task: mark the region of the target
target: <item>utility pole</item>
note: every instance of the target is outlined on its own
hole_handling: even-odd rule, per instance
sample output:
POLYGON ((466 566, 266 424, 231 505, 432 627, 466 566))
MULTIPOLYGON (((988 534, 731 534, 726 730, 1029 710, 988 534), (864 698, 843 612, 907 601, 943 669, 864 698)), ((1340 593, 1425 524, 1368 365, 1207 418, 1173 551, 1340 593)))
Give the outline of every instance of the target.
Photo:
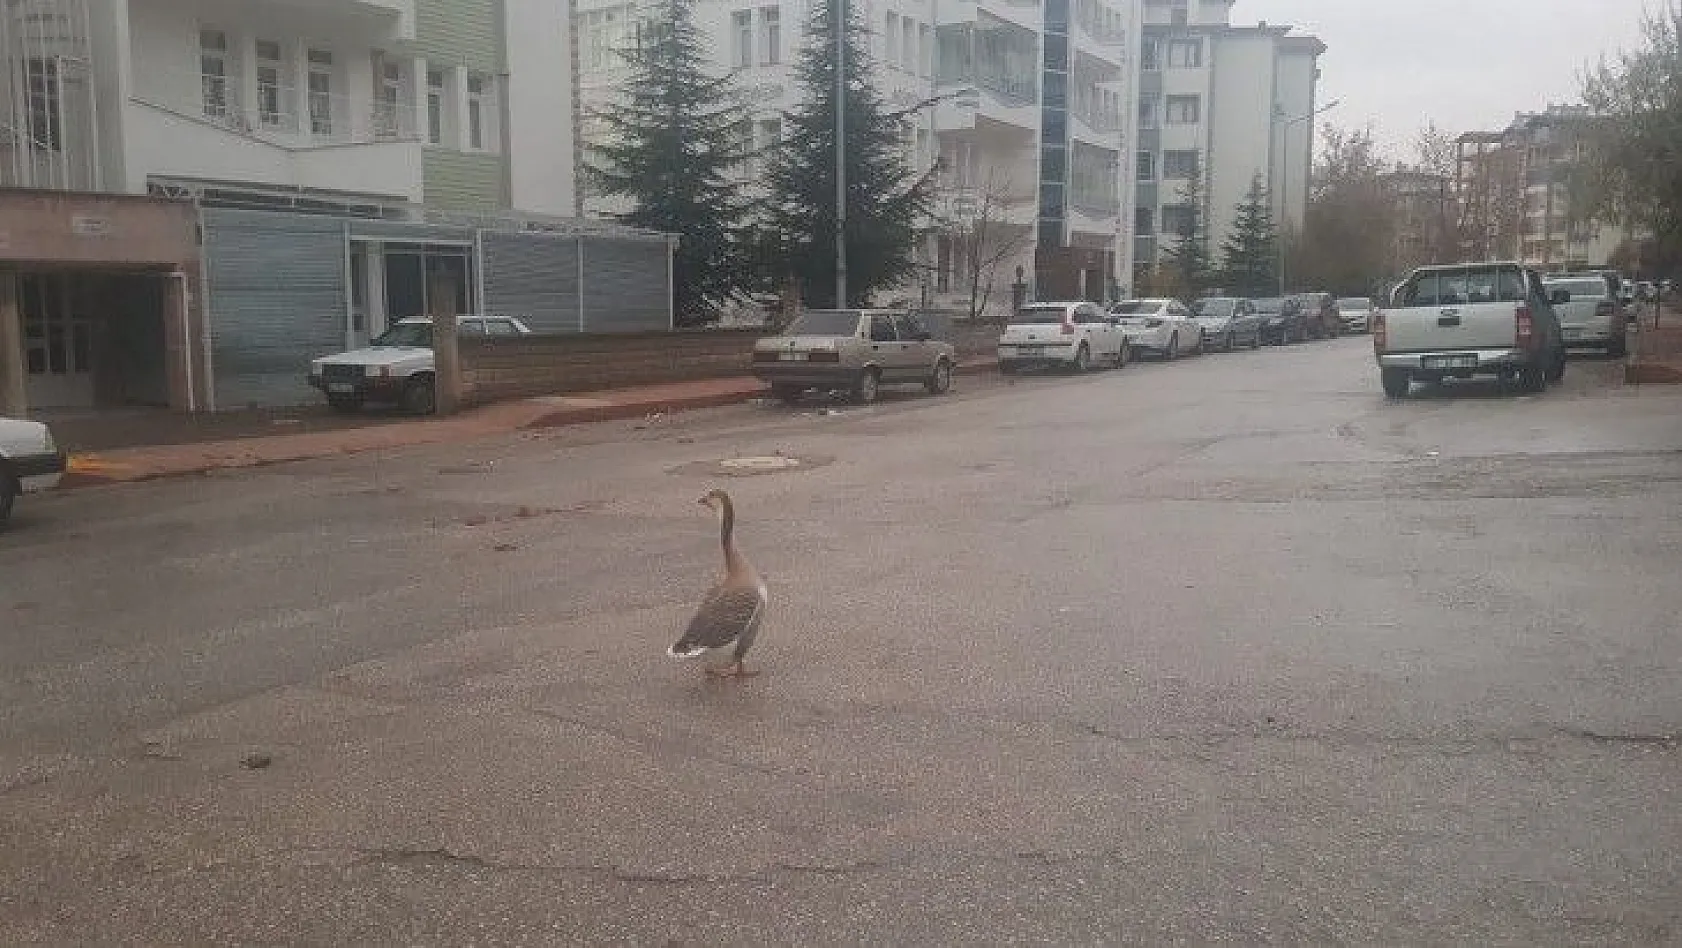
POLYGON ((836 298, 835 309, 847 308, 847 284, 848 280, 846 247, 847 219, 847 190, 845 168, 846 146, 845 97, 847 89, 845 56, 846 52, 846 38, 847 0, 833 0, 832 25, 834 34, 835 80, 835 132, 836 221, 835 228, 836 257, 835 268, 836 298))

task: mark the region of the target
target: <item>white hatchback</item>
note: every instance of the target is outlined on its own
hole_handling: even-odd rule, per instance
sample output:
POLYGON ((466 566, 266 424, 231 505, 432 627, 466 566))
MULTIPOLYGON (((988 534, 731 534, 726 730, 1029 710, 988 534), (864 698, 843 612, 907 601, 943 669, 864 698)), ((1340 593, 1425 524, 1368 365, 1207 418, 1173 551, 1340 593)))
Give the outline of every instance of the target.
POLYGON ((1132 348, 1146 350, 1172 361, 1185 352, 1202 352, 1202 328, 1188 308, 1177 300, 1164 298, 1126 299, 1111 306, 1110 314, 1116 316, 1132 348))
POLYGON ((1000 336, 997 345, 1000 370, 1008 374, 1030 365, 1054 365, 1085 372, 1097 363, 1123 367, 1129 359, 1130 347, 1115 318, 1107 315, 1098 304, 1084 301, 1029 303, 1016 312, 1000 336))

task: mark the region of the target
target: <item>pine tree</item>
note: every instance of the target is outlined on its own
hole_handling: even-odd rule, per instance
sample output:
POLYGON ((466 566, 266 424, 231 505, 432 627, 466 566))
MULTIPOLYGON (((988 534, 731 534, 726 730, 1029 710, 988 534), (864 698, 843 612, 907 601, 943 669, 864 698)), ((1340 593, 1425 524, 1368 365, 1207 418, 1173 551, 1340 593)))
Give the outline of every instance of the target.
POLYGON ((889 111, 872 79, 873 65, 856 1, 830 0, 815 5, 795 73, 804 91, 802 103, 785 116, 785 137, 772 156, 768 178, 770 193, 765 223, 788 271, 798 280, 805 303, 816 308, 835 306, 835 44, 831 24, 837 5, 845 2, 844 59, 846 73, 845 132, 847 299, 839 305, 863 306, 874 291, 894 286, 917 269, 914 252, 921 238, 920 229, 932 207, 932 174, 911 168, 903 156, 902 122, 914 111, 889 111))
POLYGON ((673 259, 673 307, 676 324, 690 326, 716 321, 720 305, 755 288, 757 279, 747 228, 752 206, 736 176, 748 154, 736 130, 748 117, 729 78, 708 75, 704 39, 693 22, 692 0, 660 0, 659 10, 641 23, 637 46, 622 54, 631 71, 620 102, 592 112, 606 127, 605 141, 591 145, 585 171, 594 191, 603 196, 627 198, 633 207, 617 219, 630 226, 678 234, 679 242, 673 259))
POLYGON ((1187 209, 1187 214, 1179 229, 1176 242, 1163 253, 1161 266, 1172 274, 1176 283, 1185 288, 1186 295, 1194 296, 1209 287, 1212 273, 1204 206, 1205 202, 1201 170, 1194 166, 1181 192, 1181 206, 1187 209))
POLYGON ((1270 296, 1277 291, 1278 236, 1272 219, 1270 194, 1258 172, 1254 177, 1243 201, 1237 206, 1232 230, 1222 245, 1224 278, 1231 293, 1242 296, 1270 296))

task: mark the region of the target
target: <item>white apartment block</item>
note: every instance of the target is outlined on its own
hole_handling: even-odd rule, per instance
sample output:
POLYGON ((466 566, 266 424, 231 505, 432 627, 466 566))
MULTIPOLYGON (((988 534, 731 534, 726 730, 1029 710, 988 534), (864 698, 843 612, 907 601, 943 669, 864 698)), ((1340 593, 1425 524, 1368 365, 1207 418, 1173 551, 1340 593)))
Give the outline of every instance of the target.
POLYGON ((1314 143, 1318 58, 1326 48, 1317 38, 1290 33, 1292 28, 1261 23, 1252 27, 1231 25, 1232 0, 1146 0, 1138 113, 1140 149, 1136 161, 1136 274, 1144 275, 1184 228, 1193 210, 1183 202, 1184 184, 1194 170, 1202 173, 1209 248, 1217 257, 1239 204, 1257 173, 1271 192, 1274 218, 1282 233, 1300 230, 1306 209, 1314 143))
POLYGON ((556 0, 0 0, 0 318, 21 322, 22 352, 0 351, 0 379, 21 363, 31 403, 55 408, 157 403, 194 410, 294 402, 312 397, 302 380, 309 357, 361 344, 404 315, 513 311, 542 331, 669 328, 669 238, 570 219, 576 205, 570 20, 556 0))
MULTIPOLYGON (((997 257, 992 307, 1008 307, 1017 266, 1038 295, 1081 295, 1103 298, 1128 267, 1127 186, 1137 1, 1130 0, 856 0, 854 10, 870 26, 876 83, 890 108, 939 101, 917 111, 904 129, 905 156, 914 168, 940 167, 936 215, 923 278, 892 296, 953 306, 969 297, 963 244, 984 207, 997 257)), ((781 138, 784 116, 802 94, 792 74, 813 8, 810 0, 707 0, 696 6, 696 20, 715 52, 714 69, 734 72, 753 107, 741 134, 760 148, 781 138)), ((586 142, 599 141, 604 130, 589 118, 589 110, 613 102, 627 73, 617 50, 634 41, 640 11, 634 2, 575 0, 581 160, 586 142)), ((612 202, 580 193, 580 212, 600 215, 618 210, 612 202)), ((758 180, 760 169, 751 163, 740 172, 747 181, 758 180)))

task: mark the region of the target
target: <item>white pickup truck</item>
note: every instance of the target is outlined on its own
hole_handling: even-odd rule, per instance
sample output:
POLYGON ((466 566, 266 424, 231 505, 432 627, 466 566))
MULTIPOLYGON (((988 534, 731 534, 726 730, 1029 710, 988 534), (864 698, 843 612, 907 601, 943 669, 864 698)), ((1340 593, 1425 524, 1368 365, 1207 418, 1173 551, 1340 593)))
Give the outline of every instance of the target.
POLYGON ((1491 375, 1505 382, 1516 381, 1523 392, 1539 392, 1565 375, 1566 355, 1561 329, 1553 305, 1568 298, 1568 294, 1548 293, 1538 272, 1513 261, 1419 267, 1393 290, 1390 306, 1375 316, 1372 341, 1384 391, 1392 399, 1407 396, 1412 381, 1439 382, 1444 379, 1491 375))

